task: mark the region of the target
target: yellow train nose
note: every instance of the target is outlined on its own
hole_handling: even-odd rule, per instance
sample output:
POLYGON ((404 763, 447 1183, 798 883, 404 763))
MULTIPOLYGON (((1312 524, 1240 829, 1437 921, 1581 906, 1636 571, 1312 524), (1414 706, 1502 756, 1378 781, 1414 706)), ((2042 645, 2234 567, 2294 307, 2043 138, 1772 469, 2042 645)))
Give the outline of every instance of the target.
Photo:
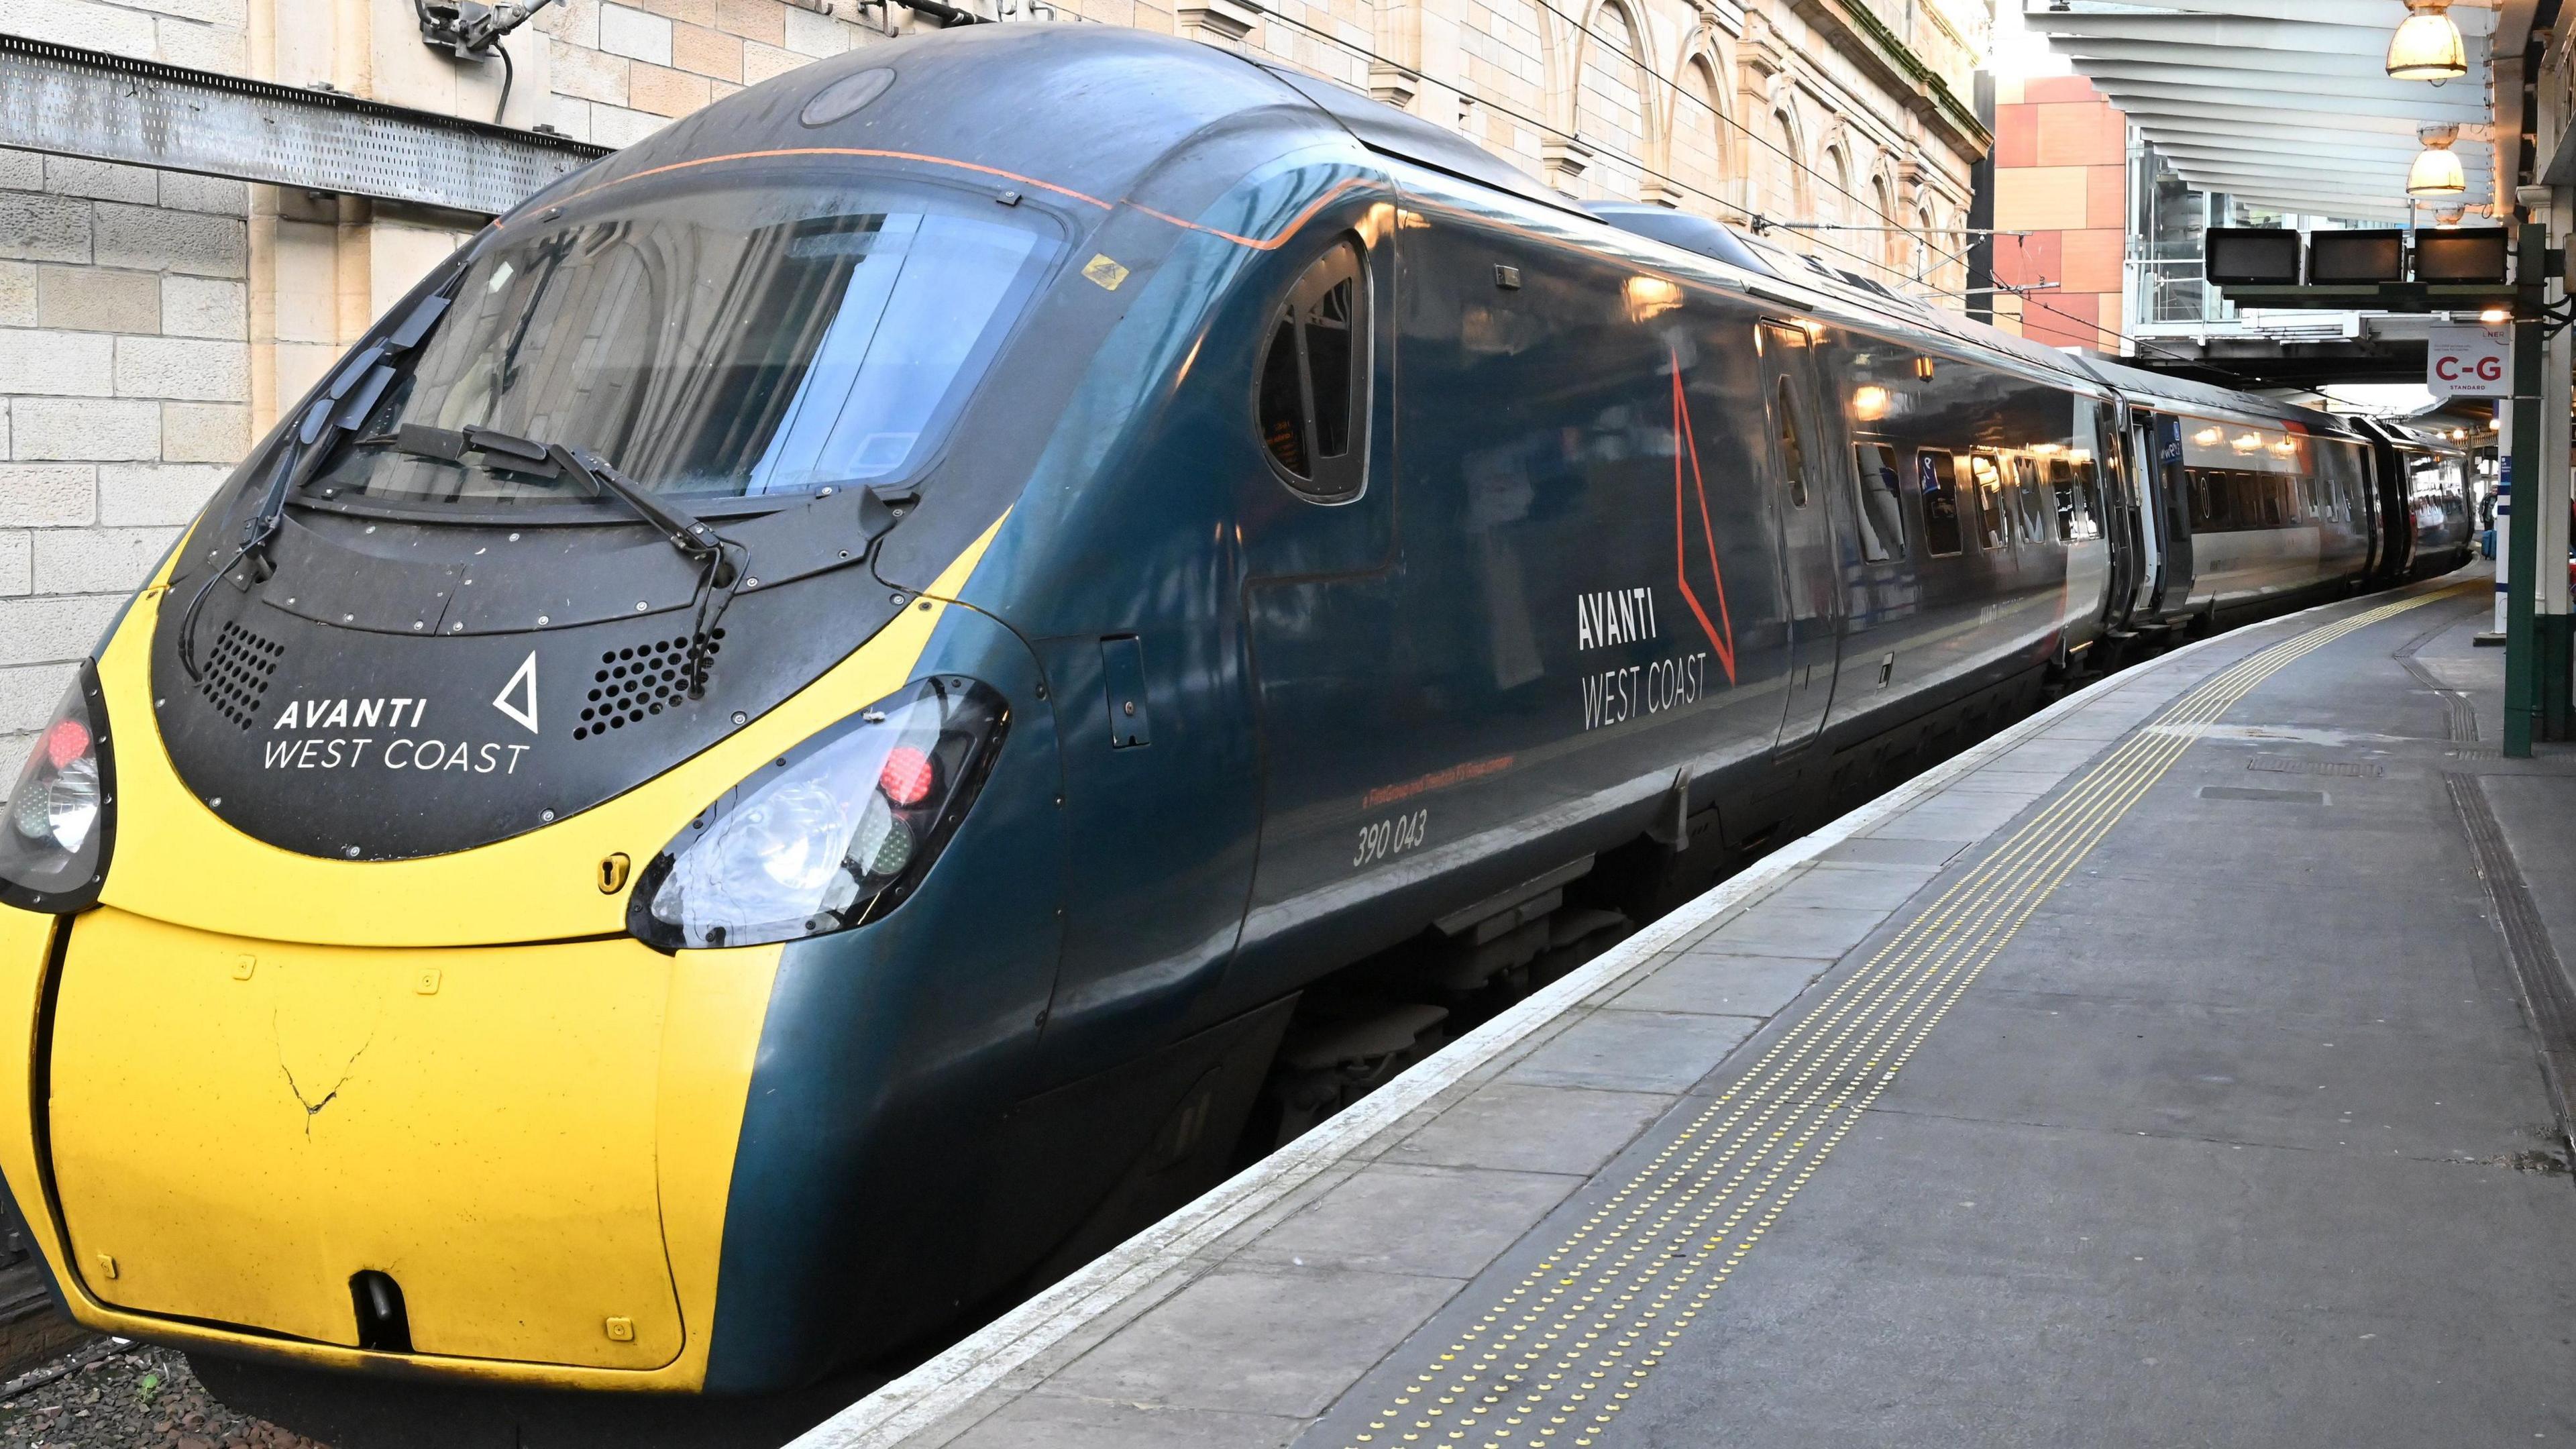
POLYGON ((102 1309, 233 1327, 310 1343, 457 1359, 631 1371, 671 1366, 706 1320, 735 1130, 774 951, 723 962, 664 956, 624 939, 485 949, 372 949, 264 942, 194 930, 107 908, 76 918, 63 954, 50 1036, 49 1157, 71 1273, 102 1309))

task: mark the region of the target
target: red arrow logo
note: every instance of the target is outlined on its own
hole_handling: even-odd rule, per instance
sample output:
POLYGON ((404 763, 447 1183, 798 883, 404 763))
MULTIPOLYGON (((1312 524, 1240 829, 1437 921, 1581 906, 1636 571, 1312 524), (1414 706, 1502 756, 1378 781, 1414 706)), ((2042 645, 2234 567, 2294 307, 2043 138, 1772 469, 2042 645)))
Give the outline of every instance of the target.
POLYGON ((1678 445, 1675 457, 1676 576, 1680 592, 1709 639, 1730 686, 1736 682, 1735 652, 1713 527, 1683 385, 1681 363, 1676 349, 1673 353, 1673 427, 1678 445), (1716 588, 1718 619, 1714 625, 1687 575, 1688 531, 1686 527, 1683 462, 1688 457, 1690 490, 1696 499, 1702 545, 1716 588))

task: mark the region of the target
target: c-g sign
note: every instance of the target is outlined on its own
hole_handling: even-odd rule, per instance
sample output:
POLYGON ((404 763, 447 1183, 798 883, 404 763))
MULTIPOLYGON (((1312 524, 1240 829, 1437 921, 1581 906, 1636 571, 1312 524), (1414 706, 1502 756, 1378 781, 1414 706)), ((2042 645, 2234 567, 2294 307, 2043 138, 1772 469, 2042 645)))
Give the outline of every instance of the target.
POLYGON ((2504 397, 2510 394, 2510 333, 2505 329, 2471 325, 2433 325, 2428 331, 2427 389, 2437 397, 2504 397))

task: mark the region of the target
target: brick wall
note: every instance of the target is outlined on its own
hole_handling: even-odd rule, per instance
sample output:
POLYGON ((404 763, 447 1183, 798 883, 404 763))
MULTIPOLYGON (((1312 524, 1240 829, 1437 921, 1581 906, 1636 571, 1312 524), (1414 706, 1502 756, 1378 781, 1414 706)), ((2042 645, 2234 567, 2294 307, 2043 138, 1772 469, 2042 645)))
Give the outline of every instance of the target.
MULTIPOLYGON (((396 297, 471 232, 475 218, 0 150, 0 786, 106 620, 257 435, 396 297)), ((1752 208, 1788 218, 1811 207, 1855 224, 1959 225, 1974 153, 1926 129, 1919 95, 1889 93, 1848 51, 1858 32, 1826 30, 1830 12, 1787 0, 956 0, 1014 19, 1053 13, 1235 45, 1354 86, 1470 136, 1581 198, 1650 199, 1740 222, 1752 208), (1830 142, 1846 162, 1855 202, 1812 180, 1830 142)), ((391 102, 627 146, 677 116, 816 60, 886 41, 885 13, 905 32, 918 24, 901 4, 867 12, 844 0, 560 0, 507 41, 517 77, 503 114, 499 65, 462 63, 422 45, 410 0, 0 0, 0 31, 293 84, 321 84, 391 102)), ((1993 0, 1879 0, 1874 9, 1962 94, 1993 0)), ((1963 286, 1956 236, 1909 244, 1858 231, 1777 238, 1926 291, 1963 286)))
POLYGON ((2000 82, 1995 130, 1996 228, 2029 232, 2029 236, 1996 238, 1994 254, 1997 283, 2018 287, 2055 286, 1997 300, 1998 320, 2052 346, 2085 346, 2114 356, 2123 352, 2127 179, 2126 119, 2081 76, 2061 75, 2000 82))

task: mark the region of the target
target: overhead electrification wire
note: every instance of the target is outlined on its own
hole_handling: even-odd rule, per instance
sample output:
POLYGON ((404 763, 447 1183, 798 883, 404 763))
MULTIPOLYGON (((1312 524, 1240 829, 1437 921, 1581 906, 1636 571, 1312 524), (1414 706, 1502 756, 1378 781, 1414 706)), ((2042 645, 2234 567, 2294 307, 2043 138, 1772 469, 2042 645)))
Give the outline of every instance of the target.
MULTIPOLYGON (((1925 241, 1935 261, 1967 263, 1965 253, 1944 251, 1929 239, 1943 231, 1908 227, 1790 153, 1760 137, 1698 97, 1688 97, 1756 141, 1891 224, 1888 229, 1925 241)), ((1645 175, 1755 222, 1771 220, 1759 211, 1687 183, 1624 152, 1612 150, 1610 156, 1645 175)), ((1414 68, 1337 35, 1273 10, 1264 19, 1279 22, 1354 56, 1411 73, 1414 68)), ((1469 95, 1454 84, 1423 78, 1463 98, 1556 138, 1588 145, 1598 144, 1483 96, 1469 95)), ((1817 239, 1811 243, 1899 278, 1908 275, 1901 267, 1859 251, 1817 239)), ((1535 1, 1585 33, 1609 42, 1543 0, 1535 1)), ((1621 49, 1618 53, 1645 74, 1654 73, 1630 52, 1621 49)), ((1909 279, 1928 288, 1933 286, 1928 276, 1917 270, 1909 279)), ((1081 23, 1106 23, 1074 12, 1069 18, 1081 23)), ((1658 75, 1656 79, 1687 96, 1673 81, 1658 75)))
MULTIPOLYGON (((2020 298, 2026 306, 2034 306, 2063 320, 2115 338, 2140 352, 2151 352, 2166 359, 2219 372, 2253 386, 2262 381, 2212 361, 2183 354, 2079 316, 2031 296, 2028 289, 1999 284, 1997 289, 2020 298)), ((1751 220, 1765 220, 1762 213, 1648 166, 1642 159, 1614 150, 1608 154, 1644 175, 1751 220)), ((1411 70, 1392 59, 1341 37, 1274 11, 1266 16, 1355 56, 1392 67, 1411 70)), ((1430 82, 1464 98, 1557 139, 1596 144, 1518 110, 1481 97, 1472 96, 1445 82, 1430 82)), ((1807 233, 1810 244, 1896 276, 1904 274, 1883 260, 1807 233)), ((1744 133, 1810 174, 1832 182, 1791 154, 1746 129, 1744 133)), ((1744 126, 1696 97, 1689 97, 1742 131, 1744 126)), ((1643 63, 1624 50, 1619 53, 1642 72, 1653 73, 1643 63)), ((1941 261, 1966 262, 1963 253, 1937 253, 1941 261)), ((1910 279, 1921 286, 1932 287, 1929 278, 1918 272, 1910 279)), ((1535 2, 1575 24, 1547 0, 1535 2)), ((1577 28, 1608 45, 1607 39, 1577 23, 1577 28)), ((1928 234, 1900 226, 1894 230, 1920 237, 1928 234)), ((1106 23, 1075 14, 1074 19, 1087 23, 1106 23)), ((1997 233, 2012 236, 2018 245, 2025 241, 2020 233, 1997 233)), ((1844 188, 1835 188, 1858 202, 1861 198, 1844 188)), ((1873 207, 1871 213, 1885 217, 1873 207)))
MULTIPOLYGON (((1639 173, 1750 219, 1760 219, 1763 214, 1651 167, 1641 159, 1616 150, 1606 153, 1639 173)), ((1592 145, 1574 134, 1520 111, 1480 97, 1473 97, 1444 82, 1432 82, 1478 104, 1555 138, 1592 145)), ((1401 64, 1366 48, 1274 11, 1264 18, 1288 25, 1364 59, 1391 66, 1401 64)), ((1816 237, 1810 243, 1901 278, 1904 273, 1884 260, 1816 237)), ((1928 278, 1918 273, 1911 280, 1927 287, 1932 286, 1928 278)), ((1954 254, 1942 254, 1942 260, 1963 260, 1954 254)))
POLYGON ((2161 347, 2152 341, 2131 335, 2096 320, 2085 319, 2032 295, 2031 289, 1998 283, 1998 289, 2022 300, 2025 306, 2034 306, 2059 318, 2102 334, 2106 334, 2142 353, 2150 351, 2169 360, 2209 369, 2251 385, 2261 385, 2263 381, 2219 363, 2161 347))
MULTIPOLYGON (((1965 253, 1940 250, 1930 239, 1941 231, 1907 227, 1790 153, 1744 128, 1742 124, 1697 97, 1689 97, 1754 140, 1893 225, 1888 229, 1923 240, 1930 251, 1927 260, 1967 264, 1965 253)), ((1625 152, 1613 150, 1607 154, 1640 173, 1757 223, 1770 220, 1764 213, 1676 178, 1625 152)), ((1273 10, 1264 19, 1279 22, 1356 57, 1412 73, 1413 68, 1352 41, 1273 10)), ((1599 144, 1483 96, 1473 96, 1455 86, 1425 77, 1430 83, 1552 137, 1591 146, 1599 144)), ((1939 289, 1922 270, 1911 273, 1881 258, 1804 233, 1811 244, 1895 277, 1906 279, 1937 293, 1939 289)), ((1535 1, 1586 34, 1608 41, 1543 0, 1535 1)), ((1654 73, 1630 52, 1621 49, 1618 53, 1644 73, 1654 73)), ((1073 12, 1069 18, 1082 23, 1107 23, 1073 12)), ((1667 78, 1656 77, 1665 84, 1680 88, 1667 78)))
MULTIPOLYGON (((1887 222, 1897 231, 1916 236, 1932 246, 1931 232, 1907 226, 1860 195, 1776 143, 1769 140, 1702 97, 1694 95, 1675 80, 1653 69, 1631 50, 1618 47, 1611 39, 1564 12, 1551 0, 1533 1, 1574 28, 1580 33, 1609 46, 1642 74, 1650 75, 1666 87, 1705 110, 1754 141, 1887 222)), ((1967 262, 1963 254, 1944 254, 1943 261, 1967 262)))

